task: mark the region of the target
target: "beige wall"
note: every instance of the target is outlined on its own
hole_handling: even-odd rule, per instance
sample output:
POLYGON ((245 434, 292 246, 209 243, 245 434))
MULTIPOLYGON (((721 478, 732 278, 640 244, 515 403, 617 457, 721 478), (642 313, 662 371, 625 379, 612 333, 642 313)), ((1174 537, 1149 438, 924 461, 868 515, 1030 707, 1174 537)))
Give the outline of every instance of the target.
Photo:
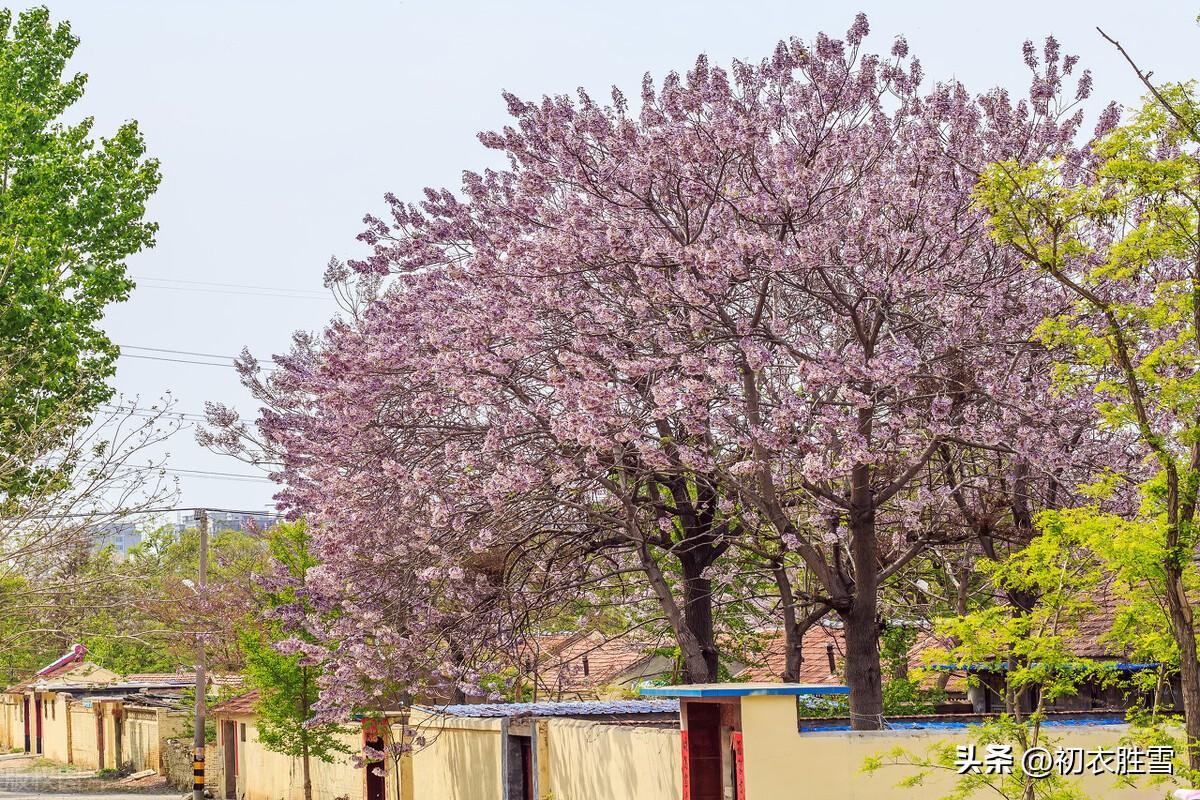
POLYGON ((418 736, 426 737, 426 745, 415 752, 412 758, 414 800, 498 800, 503 796, 501 778, 501 721, 497 719, 435 718, 415 722, 418 736))
MULTIPOLYGON (((240 741, 240 731, 232 745, 238 748, 238 795, 241 800, 300 800, 303 796, 301 761, 267 750, 259 743, 257 729, 251 716, 242 715, 234 717, 217 718, 218 727, 224 718, 246 725, 246 742, 240 741)), ((314 800, 332 800, 339 797, 346 797, 350 800, 361 800, 364 792, 364 771, 355 767, 348 756, 338 756, 332 764, 315 759, 311 761, 314 800)), ((224 785, 217 767, 207 785, 217 799, 224 797, 224 785)), ((354 752, 361 750, 361 734, 351 728, 342 738, 344 743, 354 752)), ((231 743, 221 740, 217 747, 212 748, 208 759, 223 759, 225 750, 231 743)), ((206 779, 210 773, 206 767, 206 779)))
POLYGON ((679 800, 681 796, 681 739, 678 729, 606 725, 567 719, 553 719, 547 724, 552 798, 559 800, 679 800))
POLYGON ((150 769, 162 772, 162 751, 166 739, 178 736, 186 728, 187 716, 185 712, 169 712, 163 709, 133 706, 126 706, 123 722, 121 763, 131 763, 135 771, 150 769))
POLYGON ((21 695, 2 694, 0 698, 0 753, 24 749, 24 734, 22 704, 21 695))
POLYGON ((64 763, 71 763, 69 728, 68 695, 48 693, 42 695, 43 755, 47 759, 64 763))
MULTIPOLYGON (((866 759, 901 747, 922 756, 928 754, 937 743, 968 743, 966 732, 940 731, 798 732, 794 698, 758 696, 742 698, 742 719, 747 800, 771 800, 796 796, 800 786, 806 797, 846 800, 917 800, 945 795, 953 785, 955 776, 939 772, 918 789, 897 787, 898 782, 915 772, 910 768, 890 765, 870 774, 861 772, 866 759)), ((1050 729, 1050 738, 1061 739, 1060 745, 1089 749, 1116 747, 1129 728, 1123 724, 1050 729)), ((1086 796, 1111 800, 1161 800, 1167 792, 1164 786, 1136 788, 1116 786, 1112 775, 1086 776, 1077 779, 1086 796)), ((996 796, 986 787, 971 797, 981 799, 996 796)))
POLYGON ((97 769, 99 765, 97 764, 96 713, 95 708, 85 708, 81 703, 72 703, 69 714, 72 736, 73 764, 83 769, 97 769))

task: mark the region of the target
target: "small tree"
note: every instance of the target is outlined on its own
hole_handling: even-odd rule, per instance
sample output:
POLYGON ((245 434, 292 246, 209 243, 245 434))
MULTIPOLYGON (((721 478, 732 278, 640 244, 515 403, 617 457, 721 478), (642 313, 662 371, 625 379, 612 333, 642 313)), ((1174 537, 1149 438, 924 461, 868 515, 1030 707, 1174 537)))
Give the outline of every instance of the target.
MULTIPOLYGON (((1096 598, 1107 578, 1101 562, 1089 549, 1089 527, 1076 525, 1072 517, 1046 511, 1038 520, 1040 531, 1025 548, 1000 561, 984 560, 980 567, 998 593, 1017 590, 1039 598, 1027 613, 1017 613, 1005 602, 942 621, 938 631, 958 643, 947 651, 929 653, 932 661, 966 664, 991 664, 1006 677, 1000 699, 1006 712, 972 729, 972 743, 979 748, 999 745, 1013 748, 1011 772, 968 771, 962 774, 946 800, 970 798, 982 787, 1007 800, 1082 800, 1086 797, 1065 775, 1030 775, 1022 768, 1024 753, 1050 745, 1042 724, 1055 699, 1075 694, 1084 683, 1116 680, 1117 672, 1098 662, 1083 662, 1071 652, 1069 643, 1080 634, 1080 624, 1097 612, 1096 598)), ((868 760, 864 768, 870 772, 892 764, 918 768, 903 784, 916 788, 934 771, 957 772, 958 752, 954 744, 939 744, 928 753, 918 754, 899 748, 868 760)))
POLYGON ((307 570, 318 563, 308 550, 309 539, 304 522, 278 524, 266 533, 276 575, 263 579, 261 591, 262 607, 267 610, 266 619, 257 625, 247 625, 239 635, 239 644, 245 660, 245 677, 260 694, 257 703, 259 742, 268 749, 302 761, 304 800, 312 799, 311 758, 331 762, 336 753, 348 753, 349 749, 338 738, 342 726, 330 723, 309 725, 318 696, 317 679, 322 670, 301 655, 281 652, 277 645, 292 636, 284 631, 279 615, 286 611, 309 611, 296 592, 296 585, 303 583, 307 570))

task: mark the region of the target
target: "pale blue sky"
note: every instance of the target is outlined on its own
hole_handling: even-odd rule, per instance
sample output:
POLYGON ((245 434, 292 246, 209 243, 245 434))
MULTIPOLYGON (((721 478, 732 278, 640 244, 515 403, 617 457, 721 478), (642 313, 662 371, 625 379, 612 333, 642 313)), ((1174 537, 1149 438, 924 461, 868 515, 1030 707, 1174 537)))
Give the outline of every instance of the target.
MULTIPOLYGON (((1200 4, 1146 0, 1139 2, 821 2, 437 2, 153 0, 63 0, 49 5, 55 17, 69 19, 82 40, 73 67, 91 75, 83 112, 95 115, 102 134, 131 116, 140 122, 152 153, 163 161, 164 182, 151 210, 161 225, 158 248, 132 259, 131 274, 145 278, 130 301, 110 313, 106 326, 119 345, 233 355, 244 345, 265 356, 284 348, 292 329, 318 329, 336 308, 318 293, 327 258, 362 253, 355 239, 364 212, 381 210, 384 191, 415 199, 424 185, 458 187, 460 171, 494 163, 474 138, 477 131, 505 125, 504 88, 528 97, 585 87, 601 98, 614 82, 635 98, 642 74, 687 69, 700 51, 716 63, 766 56, 781 37, 844 32, 859 9, 871 16, 871 48, 885 51, 896 34, 904 33, 931 78, 958 77, 976 91, 999 83, 1021 92, 1027 84, 1020 43, 1053 33, 1096 74, 1097 96, 1135 103, 1142 89, 1116 52, 1094 32, 1098 24, 1117 37, 1163 80, 1196 76, 1200 31, 1194 22, 1200 4), (186 281, 295 289, 284 297, 226 293, 224 287, 186 281)), ((205 399, 224 400, 252 413, 251 403, 229 368, 122 358, 117 380, 119 390, 149 399, 171 389, 182 412, 199 412, 205 399)), ((183 475, 183 504, 246 508, 269 508, 272 484, 183 475)), ((253 469, 203 451, 185 431, 171 444, 171 463, 175 468, 246 474, 253 469)))

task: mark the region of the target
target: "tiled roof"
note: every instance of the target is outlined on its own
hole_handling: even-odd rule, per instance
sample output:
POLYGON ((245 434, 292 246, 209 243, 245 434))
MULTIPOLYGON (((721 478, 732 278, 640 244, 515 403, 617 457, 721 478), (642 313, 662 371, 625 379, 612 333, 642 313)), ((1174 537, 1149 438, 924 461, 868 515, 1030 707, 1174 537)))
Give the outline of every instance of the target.
MULTIPOLYGON (((140 673, 130 674, 123 677, 122 683, 160 685, 195 685, 195 672, 178 672, 176 673, 140 673)), ((244 683, 242 676, 234 674, 208 673, 206 679, 210 685, 223 686, 240 686, 244 683)))
POLYGON ((259 698, 259 693, 256 689, 217 704, 209 709, 209 714, 218 715, 254 714, 254 707, 259 698))
POLYGON ((678 700, 632 700, 628 701, 596 701, 452 705, 434 709, 451 716, 496 718, 501 717, 595 717, 652 714, 677 714, 679 710, 678 700))
POLYGON ((551 692, 590 690, 614 683, 622 676, 652 658, 650 645, 621 638, 610 639, 600 632, 592 631, 570 637, 563 641, 553 641, 554 649, 548 657, 544 657, 538 669, 538 683, 551 692))
MULTIPOLYGON (((802 640, 802 660, 798 683, 820 685, 837 685, 842 683, 841 673, 845 657, 844 633, 842 629, 824 625, 815 625, 807 631, 802 640), (829 667, 829 645, 833 646, 835 670, 831 671, 829 667)), ((759 663, 748 667, 736 676, 739 681, 762 682, 777 682, 783 674, 786 661, 786 640, 781 631, 771 636, 759 663)))
MULTIPOLYGON (((802 661, 798 683, 813 685, 834 685, 842 683, 845 663, 845 637, 843 628, 819 623, 808 630, 802 640, 802 661), (836 670, 831 673, 829 665, 830 645, 836 670)), ((736 676, 739 681, 762 682, 778 681, 783 673, 786 660, 786 640, 782 632, 775 632, 768 641, 759 663, 748 667, 736 676)), ((924 652, 932 648, 946 646, 943 642, 929 632, 921 631, 909 654, 909 668, 915 670, 924 666, 924 652)), ((952 691, 965 691, 965 684, 960 676, 952 676, 947 688, 952 691)), ((931 684, 936 679, 928 678, 924 681, 931 684)))

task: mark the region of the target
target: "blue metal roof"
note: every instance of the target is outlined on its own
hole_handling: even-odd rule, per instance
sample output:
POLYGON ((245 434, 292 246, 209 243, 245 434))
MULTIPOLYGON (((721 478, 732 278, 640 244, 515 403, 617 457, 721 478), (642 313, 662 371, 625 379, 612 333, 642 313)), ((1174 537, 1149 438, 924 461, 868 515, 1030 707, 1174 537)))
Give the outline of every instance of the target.
POLYGON ((770 695, 781 696, 826 695, 845 695, 849 693, 848 687, 836 685, 760 684, 704 684, 673 686, 643 686, 640 690, 643 695, 658 697, 737 697, 770 695))
POLYGON ((465 717, 486 717, 490 718, 528 716, 541 717, 606 716, 652 714, 673 714, 679 712, 679 703, 675 700, 632 700, 628 701, 579 701, 523 703, 461 704, 437 707, 433 710, 454 716, 465 717))

